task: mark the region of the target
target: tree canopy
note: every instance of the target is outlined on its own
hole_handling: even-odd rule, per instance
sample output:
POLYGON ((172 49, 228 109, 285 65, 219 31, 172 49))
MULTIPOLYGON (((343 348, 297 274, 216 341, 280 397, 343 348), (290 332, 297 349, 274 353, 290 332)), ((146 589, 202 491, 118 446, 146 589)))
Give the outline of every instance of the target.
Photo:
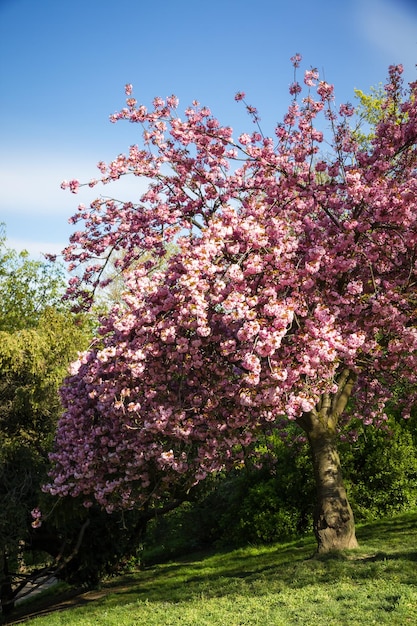
MULTIPOLYGON (((175 484, 193 485, 217 469, 244 462, 261 432, 281 431, 291 420, 304 430, 312 449, 319 499, 315 528, 321 549, 356 546, 352 515, 343 486, 335 442, 338 424, 352 396, 352 413, 367 422, 385 421, 384 408, 400 378, 405 415, 415 400, 417 343, 415 282, 417 242, 416 199, 417 82, 403 88, 401 66, 391 66, 380 117, 370 142, 362 142, 350 125, 354 110, 348 103, 336 108, 333 88, 312 69, 305 71, 303 88, 296 80, 289 86, 292 99, 286 115, 270 137, 262 134, 256 109, 246 103, 243 92, 235 100, 243 102, 256 126, 235 138, 232 127, 221 125, 208 108, 196 102, 179 118, 176 97, 156 98, 150 111, 132 97, 132 85, 126 85, 127 105, 111 121, 126 120, 142 127, 142 142, 109 164, 99 163, 103 184, 130 174, 148 181, 148 188, 135 203, 98 198, 88 209, 81 205, 73 221, 82 223, 64 254, 72 269, 81 265, 84 275, 72 278, 69 293, 87 301, 101 281, 103 270, 114 252, 126 285, 123 301, 102 320, 100 341, 78 359, 62 389, 65 412, 58 426, 50 493, 83 497, 88 507, 94 499, 110 511, 118 507, 132 508, 158 499, 175 484), (158 260, 173 241, 177 250, 160 270, 158 260), (147 252, 152 254, 142 263, 136 263, 147 252)), ((63 182, 63 187, 77 192, 79 181, 63 182)), ((292 62, 297 69, 302 58, 296 54, 292 62)))
POLYGON ((4 225, 0 224, 0 331, 12 331, 34 327, 37 323, 45 308, 52 307, 63 310, 62 298, 65 287, 65 280, 63 267, 43 260, 33 260, 26 250, 19 252, 7 247, 4 225))

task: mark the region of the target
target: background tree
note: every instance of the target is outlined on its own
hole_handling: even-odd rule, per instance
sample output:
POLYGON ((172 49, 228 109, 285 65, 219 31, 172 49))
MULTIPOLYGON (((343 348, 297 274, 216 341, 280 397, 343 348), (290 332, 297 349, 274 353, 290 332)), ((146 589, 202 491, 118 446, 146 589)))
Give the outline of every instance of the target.
POLYGON ((27 251, 18 252, 7 247, 5 228, 4 224, 0 224, 0 331, 14 331, 35 327, 46 308, 52 307, 58 310, 63 310, 62 296, 65 284, 64 268, 60 265, 31 259, 27 251))
POLYGON ((90 332, 85 316, 75 315, 61 304, 65 286, 63 269, 46 262, 33 260, 25 253, 20 254, 7 248, 4 231, 0 243, 0 488, 0 538, 2 603, 4 612, 12 608, 16 587, 11 584, 16 581, 16 570, 25 564, 24 550, 32 545, 33 536, 31 511, 37 507, 41 493, 40 487, 46 476, 49 465, 48 454, 51 448, 57 421, 62 410, 58 390, 66 373, 69 362, 76 357, 78 350, 86 347, 90 332))
MULTIPOLYGON (((319 79, 317 70, 308 70, 303 78, 307 90, 299 104, 303 87, 295 81, 289 89, 294 98, 273 138, 261 134, 256 109, 247 105, 256 129, 234 139, 232 128, 221 126, 208 109, 195 103, 179 119, 176 98, 156 99, 150 112, 131 97, 131 85, 127 85, 127 107, 112 117, 143 125, 143 142, 108 165, 99 164, 103 183, 131 174, 147 178, 150 186, 137 203, 98 199, 87 209, 81 206, 73 222, 84 221, 84 228, 75 233, 65 254, 71 268, 83 263, 84 276, 71 279, 70 292, 88 301, 99 284, 103 265, 115 251, 124 250, 117 266, 129 272, 123 306, 115 307, 100 326, 102 340, 80 358, 61 391, 66 411, 59 424, 50 493, 84 497, 87 507, 95 500, 107 509, 141 507, 164 496, 174 485, 191 486, 214 471, 241 463, 254 452, 260 433, 286 432, 289 419, 305 432, 312 454, 318 496, 314 525, 319 551, 356 547, 353 514, 346 495, 337 448, 339 420, 352 398, 352 416, 377 424, 386 419, 384 408, 401 378, 404 412, 415 402, 417 332, 415 286, 416 233, 416 83, 404 91, 400 67, 390 67, 383 116, 369 145, 363 146, 348 124, 354 112, 350 105, 335 106, 332 86, 319 79), (155 271, 155 262, 173 240, 179 248, 162 271, 155 271), (320 151, 324 138, 322 116, 330 129, 331 153, 325 158, 320 151), (149 262, 135 267, 136 260, 147 251, 152 252, 149 262)), ((77 192, 78 180, 62 184, 77 192)))
POLYGON ((356 138, 363 148, 371 149, 371 143, 375 136, 374 130, 379 123, 386 117, 388 111, 390 115, 397 118, 397 123, 400 124, 406 121, 407 116, 407 112, 402 110, 400 106, 401 102, 401 94, 397 94, 397 98, 393 98, 388 94, 381 83, 376 87, 371 87, 369 95, 358 89, 354 90, 355 96, 358 101, 355 109, 357 125, 354 131, 356 138))

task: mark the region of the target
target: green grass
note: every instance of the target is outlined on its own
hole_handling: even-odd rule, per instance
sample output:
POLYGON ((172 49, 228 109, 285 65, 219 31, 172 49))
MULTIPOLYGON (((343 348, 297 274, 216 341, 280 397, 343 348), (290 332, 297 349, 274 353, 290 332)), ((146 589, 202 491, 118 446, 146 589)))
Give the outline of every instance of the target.
POLYGON ((31 626, 99 626, 289 626, 297 624, 308 626, 323 623, 327 626, 395 625, 417 624, 417 511, 357 528, 360 549, 344 554, 333 554, 311 559, 315 545, 313 539, 266 547, 253 547, 210 555, 192 555, 188 558, 160 565, 113 580, 103 586, 101 593, 83 594, 78 606, 30 620, 31 626))

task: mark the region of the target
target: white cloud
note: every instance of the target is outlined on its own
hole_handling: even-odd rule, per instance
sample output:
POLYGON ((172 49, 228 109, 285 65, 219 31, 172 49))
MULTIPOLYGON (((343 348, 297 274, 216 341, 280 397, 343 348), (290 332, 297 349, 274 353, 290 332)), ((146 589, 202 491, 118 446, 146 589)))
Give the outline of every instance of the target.
MULTIPOLYGON (((41 153, 30 158, 25 157, 18 160, 13 157, 7 159, 3 157, 0 163, 1 206, 5 210, 21 214, 32 214, 45 215, 49 213, 66 212, 68 204, 64 194, 60 187, 60 183, 68 174, 67 166, 71 166, 69 171, 77 171, 73 164, 50 160, 43 158, 41 153)), ((79 165, 81 171, 86 168, 79 165)))
POLYGON ((0 208, 6 211, 21 214, 44 216, 61 214, 69 217, 80 203, 88 204, 100 195, 109 196, 116 193, 118 198, 135 201, 145 187, 144 183, 133 177, 126 177, 109 185, 103 186, 99 185, 93 188, 82 187, 76 195, 60 189, 61 181, 75 178, 84 184, 100 174, 96 166, 94 158, 82 161, 78 159, 61 161, 43 157, 39 154, 29 159, 26 154, 24 159, 20 162, 13 158, 0 160, 0 187, 1 191, 0 208))
POLYGON ((408 69, 414 69, 417 58, 417 14, 403 4, 388 0, 357 0, 355 4, 355 15, 356 25, 359 35, 373 47, 378 50, 386 57, 389 63, 404 63, 408 69))
POLYGON ((136 202, 147 186, 146 181, 130 176, 123 177, 118 181, 104 186, 100 184, 93 188, 81 187, 78 194, 73 194, 68 190, 62 190, 60 186, 64 179, 77 178, 82 183, 87 183, 91 178, 98 177, 100 173, 96 166, 97 159, 84 156, 82 162, 78 157, 52 160, 50 154, 46 156, 41 153, 35 156, 26 154, 22 156, 11 155, 6 159, 3 154, 0 158, 0 222, 6 222, 7 246, 20 251, 26 249, 35 259, 45 253, 58 254, 68 245, 70 233, 74 231, 74 227, 68 224, 68 220, 77 210, 79 204, 89 205, 97 196, 114 197, 119 200, 136 202))
POLYGON ((20 239, 11 237, 13 238, 7 238, 7 247, 19 252, 26 250, 32 258, 39 260, 43 259, 45 254, 54 254, 59 255, 68 243, 67 241, 53 243, 49 242, 38 241, 27 239, 20 239))

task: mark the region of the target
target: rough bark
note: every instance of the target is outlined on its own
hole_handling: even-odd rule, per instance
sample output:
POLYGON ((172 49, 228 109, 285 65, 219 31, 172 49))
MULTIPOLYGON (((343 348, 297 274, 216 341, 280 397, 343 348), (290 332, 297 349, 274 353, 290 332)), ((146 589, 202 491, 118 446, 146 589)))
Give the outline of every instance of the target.
POLYGON ((336 444, 336 438, 316 427, 308 436, 312 453, 317 492, 317 498, 314 517, 314 530, 318 545, 317 549, 319 553, 335 550, 340 550, 356 548, 358 545, 355 534, 355 526, 353 513, 348 500, 342 476, 341 466, 336 444))
POLYGON ((317 541, 317 552, 322 553, 337 550, 353 549, 358 546, 355 533, 355 525, 353 513, 348 500, 343 480, 339 455, 337 449, 337 423, 340 415, 345 407, 355 381, 355 375, 345 369, 340 375, 338 392, 332 396, 328 394, 323 395, 315 410, 306 413, 297 421, 306 433, 311 449, 317 492, 317 498, 314 517, 314 531, 317 541))

